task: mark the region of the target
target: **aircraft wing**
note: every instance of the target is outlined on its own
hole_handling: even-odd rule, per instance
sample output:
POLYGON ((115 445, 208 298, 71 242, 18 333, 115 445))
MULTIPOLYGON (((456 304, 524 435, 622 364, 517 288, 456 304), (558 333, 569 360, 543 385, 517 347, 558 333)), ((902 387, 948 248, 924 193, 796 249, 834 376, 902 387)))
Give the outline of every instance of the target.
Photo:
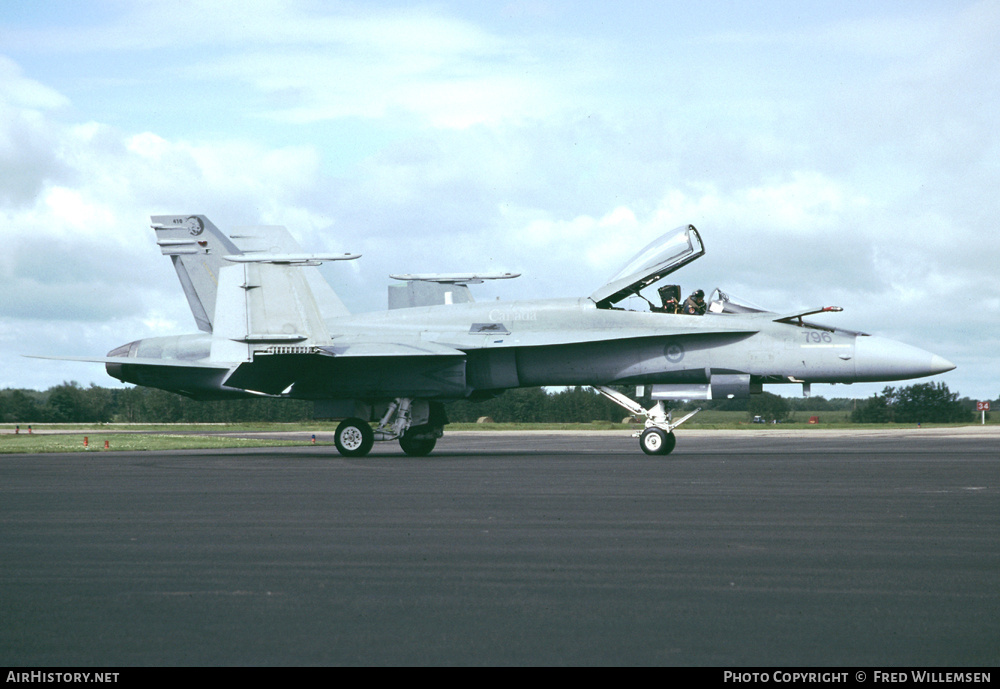
POLYGON ((467 273, 445 274, 391 274, 390 278, 403 281, 419 281, 458 284, 479 284, 487 280, 492 280, 511 279, 519 277, 521 273, 514 273, 506 272, 504 273, 467 273))
POLYGON ((256 253, 252 254, 228 255, 223 257, 226 261, 236 263, 266 263, 282 265, 293 265, 298 264, 306 266, 317 266, 324 262, 346 260, 353 260, 360 258, 360 254, 345 253, 339 254, 278 253, 256 253))

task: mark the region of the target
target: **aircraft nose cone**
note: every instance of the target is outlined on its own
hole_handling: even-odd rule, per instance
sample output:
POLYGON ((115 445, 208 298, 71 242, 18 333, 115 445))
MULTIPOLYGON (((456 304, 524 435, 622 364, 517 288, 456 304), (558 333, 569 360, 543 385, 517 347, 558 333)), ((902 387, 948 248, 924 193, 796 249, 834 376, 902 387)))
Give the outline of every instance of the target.
POLYGON ((934 375, 952 370, 956 368, 956 365, 941 356, 933 355, 931 362, 931 367, 932 371, 930 375, 934 375))
POLYGON ((856 379, 860 381, 878 381, 899 380, 929 376, 949 371, 955 368, 954 364, 944 358, 921 349, 899 342, 875 336, 860 336, 856 338, 855 351, 856 379))

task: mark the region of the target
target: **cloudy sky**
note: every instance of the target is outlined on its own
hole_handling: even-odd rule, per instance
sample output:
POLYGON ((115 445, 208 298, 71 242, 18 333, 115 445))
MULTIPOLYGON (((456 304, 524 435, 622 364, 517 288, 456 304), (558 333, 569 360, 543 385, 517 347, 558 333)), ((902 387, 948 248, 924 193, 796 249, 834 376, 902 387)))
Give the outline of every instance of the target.
MULTIPOLYGON (((959 1, 587 2, 528 0, 509 2, 372 2, 208 0, 45 1, 0 3, 0 387, 46 388, 66 380, 111 385, 101 366, 24 359, 20 354, 99 355, 138 337, 196 331, 169 260, 159 255, 147 218, 154 213, 206 213, 219 227, 283 223, 308 250, 362 252, 361 260, 323 269, 350 308, 359 312, 385 308, 389 272, 520 271, 523 278, 475 288, 478 299, 587 296, 647 241, 682 223, 697 225, 708 247, 706 256, 677 275, 685 290, 721 288, 776 311, 835 304, 846 309, 825 322, 899 339, 949 358, 959 368, 938 378, 966 397, 996 399, 1000 266, 1000 3, 959 1)), ((815 386, 825 396, 867 396, 883 386, 815 386)))

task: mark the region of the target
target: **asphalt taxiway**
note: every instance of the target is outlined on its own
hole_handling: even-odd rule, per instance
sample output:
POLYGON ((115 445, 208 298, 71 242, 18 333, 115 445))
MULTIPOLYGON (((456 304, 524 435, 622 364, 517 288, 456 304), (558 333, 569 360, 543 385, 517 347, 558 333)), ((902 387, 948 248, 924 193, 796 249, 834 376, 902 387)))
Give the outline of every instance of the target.
POLYGON ((268 665, 654 665, 995 666, 1000 659, 1000 435, 986 430, 917 429, 886 433, 680 432, 676 451, 667 458, 647 458, 627 433, 448 434, 429 458, 410 458, 388 443, 363 459, 342 459, 330 445, 248 450, 0 456, 0 666, 268 665))

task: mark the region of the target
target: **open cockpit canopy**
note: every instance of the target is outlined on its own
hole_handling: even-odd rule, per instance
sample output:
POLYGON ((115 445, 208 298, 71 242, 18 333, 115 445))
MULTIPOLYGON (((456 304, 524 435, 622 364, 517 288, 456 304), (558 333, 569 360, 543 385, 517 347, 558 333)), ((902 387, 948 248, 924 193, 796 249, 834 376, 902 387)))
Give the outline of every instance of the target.
POLYGON ((610 308, 615 304, 651 285, 678 269, 704 255, 705 250, 696 228, 690 225, 677 228, 653 241, 625 264, 607 283, 589 296, 601 308, 610 308))

